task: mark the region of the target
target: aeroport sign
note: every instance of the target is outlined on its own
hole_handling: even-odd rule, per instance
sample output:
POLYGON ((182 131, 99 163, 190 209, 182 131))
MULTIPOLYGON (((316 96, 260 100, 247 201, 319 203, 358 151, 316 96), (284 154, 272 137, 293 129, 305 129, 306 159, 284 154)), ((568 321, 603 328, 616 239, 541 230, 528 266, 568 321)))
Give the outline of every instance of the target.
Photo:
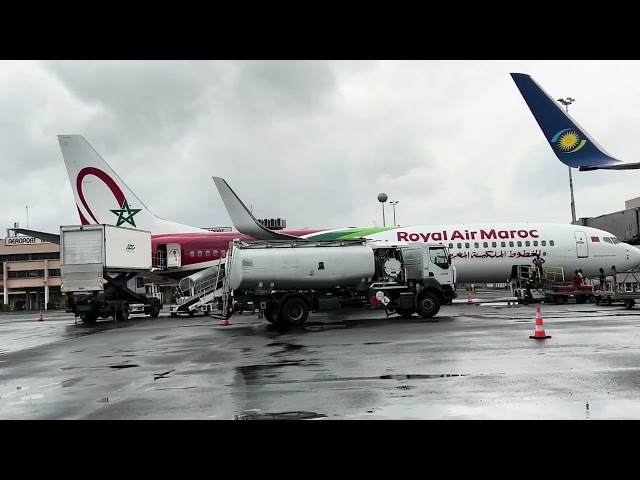
POLYGON ((17 236, 15 237, 9 237, 5 238, 5 246, 10 246, 31 245, 50 243, 34 237, 22 236, 17 236))

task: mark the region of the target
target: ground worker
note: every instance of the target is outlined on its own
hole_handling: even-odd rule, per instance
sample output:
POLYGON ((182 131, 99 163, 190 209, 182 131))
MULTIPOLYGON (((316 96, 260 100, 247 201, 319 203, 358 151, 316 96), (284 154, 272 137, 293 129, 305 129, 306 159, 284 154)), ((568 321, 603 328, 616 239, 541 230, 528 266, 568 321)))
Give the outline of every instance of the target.
POLYGON ((543 265, 546 261, 541 257, 539 253, 538 252, 536 256, 533 261, 533 262, 539 273, 539 277, 542 278, 544 277, 543 272, 543 265))
POLYGON ((600 290, 604 290, 606 285, 606 276, 603 268, 599 268, 599 284, 600 290))
POLYGON ((580 289, 580 285, 582 284, 582 278, 581 278, 578 270, 576 269, 572 277, 572 281, 574 288, 576 291, 580 289))

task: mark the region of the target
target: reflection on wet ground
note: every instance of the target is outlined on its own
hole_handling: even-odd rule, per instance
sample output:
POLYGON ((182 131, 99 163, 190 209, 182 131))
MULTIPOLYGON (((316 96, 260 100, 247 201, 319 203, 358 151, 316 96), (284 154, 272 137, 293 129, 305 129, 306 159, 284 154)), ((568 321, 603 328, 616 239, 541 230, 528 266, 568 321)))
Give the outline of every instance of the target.
POLYGON ((534 332, 535 306, 488 304, 482 306, 461 304, 443 308, 434 320, 388 318, 382 313, 315 315, 304 326, 281 328, 245 314, 232 317, 229 327, 209 317, 133 319, 126 322, 100 321, 93 325, 75 324, 73 316, 52 313, 39 323, 34 315, 0 316, 0 419, 217 419, 262 420, 431 418, 498 419, 522 418, 553 419, 640 418, 640 401, 636 399, 640 380, 640 308, 628 310, 621 306, 572 305, 541 305, 545 329, 553 338, 538 341, 528 338, 534 332))

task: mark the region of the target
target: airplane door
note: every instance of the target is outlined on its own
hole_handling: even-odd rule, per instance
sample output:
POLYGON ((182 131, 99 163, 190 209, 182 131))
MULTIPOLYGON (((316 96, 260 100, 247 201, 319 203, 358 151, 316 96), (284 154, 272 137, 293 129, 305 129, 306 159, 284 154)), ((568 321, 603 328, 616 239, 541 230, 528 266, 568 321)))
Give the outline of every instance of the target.
POLYGON ((586 234, 584 232, 576 231, 575 234, 577 258, 588 258, 588 246, 586 234))
POLYGON ((167 246, 167 268, 177 268, 181 266, 181 251, 180 244, 174 243, 168 243, 167 246))

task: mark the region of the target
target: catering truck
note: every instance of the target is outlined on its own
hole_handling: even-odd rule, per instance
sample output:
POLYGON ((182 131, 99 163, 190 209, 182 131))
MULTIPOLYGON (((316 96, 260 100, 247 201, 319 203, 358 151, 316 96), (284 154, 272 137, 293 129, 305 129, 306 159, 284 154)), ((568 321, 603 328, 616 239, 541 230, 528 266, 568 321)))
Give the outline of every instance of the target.
POLYGON ((378 243, 364 239, 332 241, 310 241, 280 240, 245 243, 239 240, 232 241, 222 269, 222 287, 219 312, 227 319, 236 311, 257 310, 259 318, 265 318, 272 323, 303 324, 307 319, 310 312, 348 308, 381 308, 406 318, 416 313, 424 318, 435 317, 443 303, 447 303, 456 297, 455 287, 456 273, 447 247, 438 243, 396 244, 378 243))
POLYGON ((160 300, 151 294, 147 294, 141 274, 150 272, 152 268, 151 233, 142 230, 98 224, 94 225, 62 226, 60 230, 61 292, 67 296, 70 310, 85 323, 93 323, 99 318, 114 317, 116 321, 128 320, 130 314, 145 314, 157 318, 162 307, 160 300))

